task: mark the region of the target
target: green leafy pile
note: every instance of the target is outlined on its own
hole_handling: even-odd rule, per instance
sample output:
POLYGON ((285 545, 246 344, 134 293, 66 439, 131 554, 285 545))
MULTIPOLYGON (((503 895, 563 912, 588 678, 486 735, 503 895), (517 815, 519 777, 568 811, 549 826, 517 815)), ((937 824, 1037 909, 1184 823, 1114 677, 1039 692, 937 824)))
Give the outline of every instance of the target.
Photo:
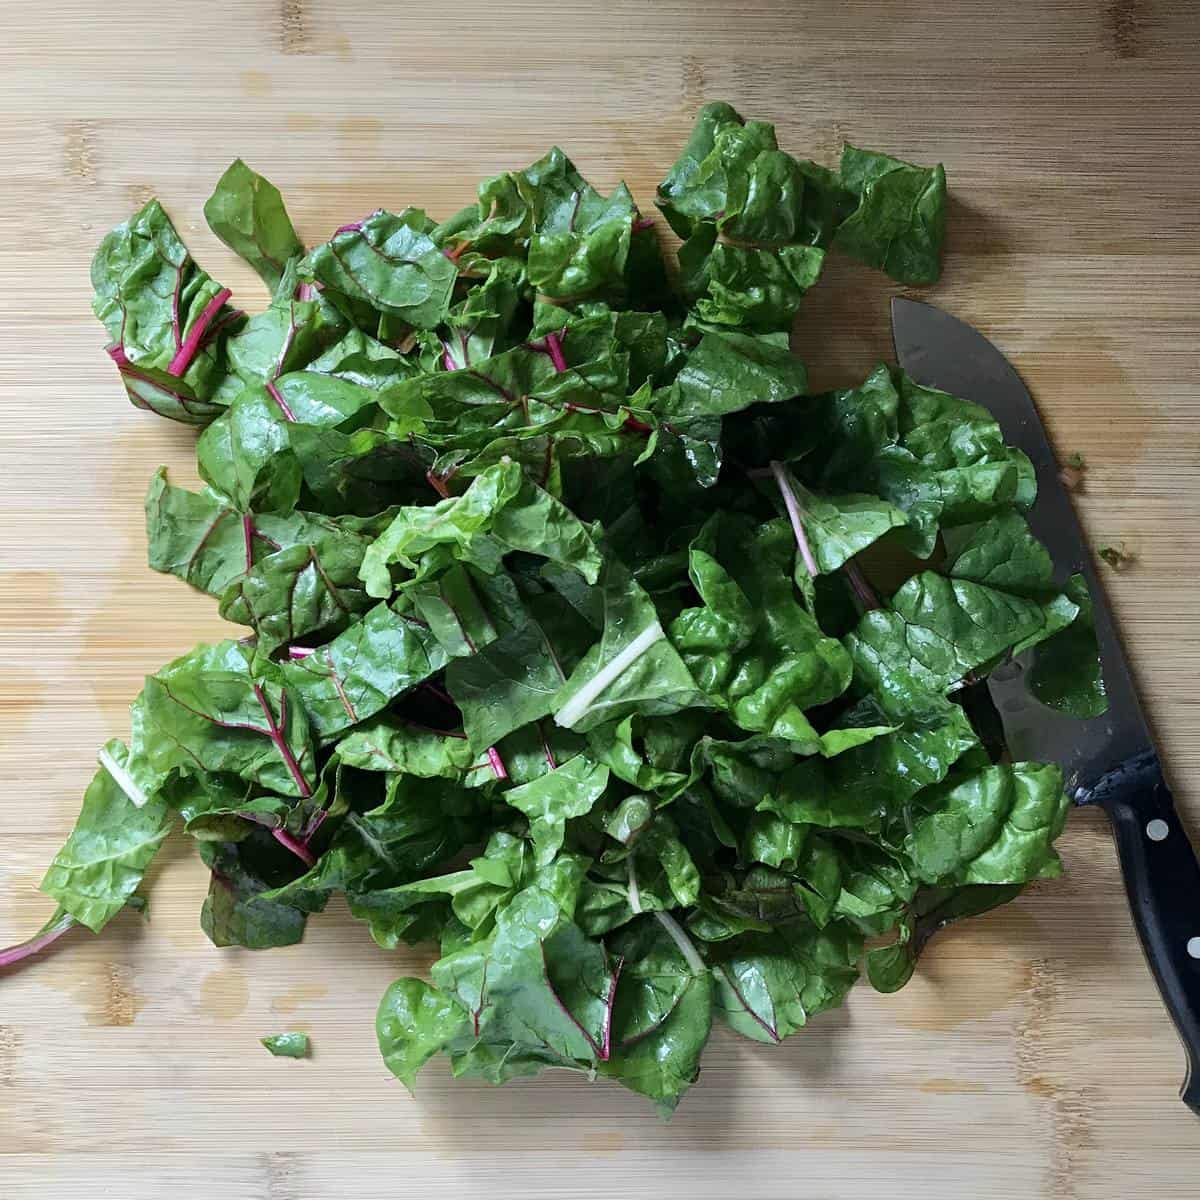
POLYGON ((812 395, 787 334, 828 253, 845 251, 910 284, 936 279, 944 226, 945 174, 847 146, 838 173, 780 151, 772 127, 710 104, 659 190, 658 205, 683 242, 673 285, 654 229, 623 185, 605 197, 559 152, 481 183, 477 202, 440 225, 418 209, 372 212, 306 252, 274 186, 235 161, 204 208, 211 227, 273 290, 267 310, 248 318, 193 260, 156 200, 105 238, 92 265, 96 310, 133 403, 198 427, 199 493, 154 476, 146 500, 150 565, 209 593, 248 636, 194 649, 150 677, 132 707, 131 737, 104 746, 77 825, 42 884, 61 906, 39 938, 0 957, 11 963, 78 923, 98 932, 130 900, 167 831, 182 823, 212 874, 200 922, 215 946, 286 946, 338 892, 381 947, 434 943, 431 981, 402 977, 382 997, 376 1029, 386 1065, 409 1086, 430 1056, 496 1083, 556 1066, 611 1078, 671 1109, 695 1077, 714 1020, 758 1042, 778 1042, 844 998, 862 967, 879 990, 901 987, 933 928, 1012 898, 1028 881, 1056 875, 1066 803, 1056 767, 1008 760, 968 698, 993 666, 1039 643, 1052 649, 1041 674, 1047 702, 1074 711, 1104 704, 1084 592, 1054 586, 1051 562, 1020 516, 1034 499, 1034 471, 983 409, 880 366, 850 390, 812 395))

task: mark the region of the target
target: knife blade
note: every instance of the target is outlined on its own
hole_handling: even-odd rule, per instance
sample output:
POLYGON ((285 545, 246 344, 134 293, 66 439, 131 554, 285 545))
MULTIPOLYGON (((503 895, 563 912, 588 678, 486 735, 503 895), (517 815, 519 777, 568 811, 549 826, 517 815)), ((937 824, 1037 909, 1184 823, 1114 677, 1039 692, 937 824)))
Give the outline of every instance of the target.
POLYGON ((1200 866, 1175 809, 1112 614, 1037 409, 1017 371, 987 338, 964 322, 928 304, 897 296, 892 302, 893 333, 898 363, 913 380, 980 404, 996 419, 1008 443, 1026 453, 1037 475, 1037 500, 1026 515, 1031 531, 1045 544, 1054 561, 1058 584, 1077 571, 1085 577, 1090 593, 1108 703, 1107 712, 1087 720, 1075 719, 1039 703, 1026 683, 1036 648, 991 672, 987 683, 1014 758, 1057 762, 1063 767, 1066 790, 1076 803, 1101 805, 1111 819, 1130 906, 1145 954, 1188 1053, 1188 1072, 1180 1095, 1200 1115, 1200 866))

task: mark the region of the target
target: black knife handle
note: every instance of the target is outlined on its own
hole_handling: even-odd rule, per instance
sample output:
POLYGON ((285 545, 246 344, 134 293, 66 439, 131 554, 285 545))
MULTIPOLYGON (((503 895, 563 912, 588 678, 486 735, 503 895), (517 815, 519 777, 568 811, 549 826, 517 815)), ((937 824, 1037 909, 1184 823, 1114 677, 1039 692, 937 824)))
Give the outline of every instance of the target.
POLYGON ((1131 912, 1148 962, 1183 1042, 1187 1057, 1187 1074, 1181 1090, 1181 1099, 1200 1116, 1200 864, 1181 824, 1157 756, 1152 752, 1137 756, 1105 776, 1085 800, 1102 806, 1110 816, 1131 912))

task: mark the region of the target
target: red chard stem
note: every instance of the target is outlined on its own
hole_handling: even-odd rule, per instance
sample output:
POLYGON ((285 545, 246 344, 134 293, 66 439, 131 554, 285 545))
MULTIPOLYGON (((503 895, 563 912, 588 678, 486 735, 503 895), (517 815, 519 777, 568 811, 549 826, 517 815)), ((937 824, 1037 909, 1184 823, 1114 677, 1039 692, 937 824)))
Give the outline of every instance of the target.
POLYGON ((191 327, 168 366, 167 373, 177 377, 183 375, 191 364, 209 326, 232 294, 230 289, 222 288, 212 299, 191 327))

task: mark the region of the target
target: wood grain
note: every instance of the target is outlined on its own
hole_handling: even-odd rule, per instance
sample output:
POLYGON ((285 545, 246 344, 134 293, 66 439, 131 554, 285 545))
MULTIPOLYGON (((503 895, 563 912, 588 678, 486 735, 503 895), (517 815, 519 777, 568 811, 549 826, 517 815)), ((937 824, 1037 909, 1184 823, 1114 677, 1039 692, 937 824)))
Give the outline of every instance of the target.
MULTIPOLYGON (((463 0, 452 8, 286 0, 182 5, 68 0, 55 8, 5 3, 0 62, 0 910, 0 945, 33 931, 51 908, 35 885, 72 821, 99 742, 127 730, 126 706, 147 670, 223 628, 209 600, 145 569, 140 496, 153 469, 165 462, 179 482, 193 481, 192 435, 126 405, 89 309, 88 261, 100 234, 152 193, 162 197, 197 254, 246 304, 266 299, 203 225, 200 206, 223 165, 240 154, 280 185, 308 240, 373 207, 420 203, 442 216, 468 200, 475 180, 562 143, 599 185, 625 177, 646 205, 702 101, 718 97, 777 122, 784 146, 832 163, 842 138, 947 166, 953 195, 948 270, 931 298, 990 332, 1031 383, 1059 448, 1088 458, 1082 513, 1095 540, 1123 542, 1137 564, 1109 584, 1185 812, 1200 823, 1200 631, 1194 582, 1200 553, 1200 210, 1200 7, 1191 2, 796 2, 463 0)), ((1108 833, 1095 813, 1075 814, 1064 840, 1068 877, 935 942, 912 986, 892 998, 861 991, 776 1051, 715 1035, 700 1083, 668 1126, 620 1090, 553 1077, 494 1091, 430 1067, 415 1102, 386 1074, 373 1043, 372 1016, 383 987, 420 957, 382 954, 338 904, 313 924, 305 945, 260 956, 211 948, 197 926, 205 873, 186 846, 172 840, 154 871, 151 922, 125 913, 100 940, 76 935, 29 970, 0 978, 0 1197, 285 1200, 419 1196, 849 1198, 1141 1198, 1195 1195, 1200 1129, 1175 1098, 1182 1058, 1131 934, 1108 833), (256 1038, 291 1027, 313 1034, 312 1061, 270 1060, 256 1038)), ((819 384, 855 379, 888 350, 885 279, 838 262, 810 297, 796 341, 819 384)))

